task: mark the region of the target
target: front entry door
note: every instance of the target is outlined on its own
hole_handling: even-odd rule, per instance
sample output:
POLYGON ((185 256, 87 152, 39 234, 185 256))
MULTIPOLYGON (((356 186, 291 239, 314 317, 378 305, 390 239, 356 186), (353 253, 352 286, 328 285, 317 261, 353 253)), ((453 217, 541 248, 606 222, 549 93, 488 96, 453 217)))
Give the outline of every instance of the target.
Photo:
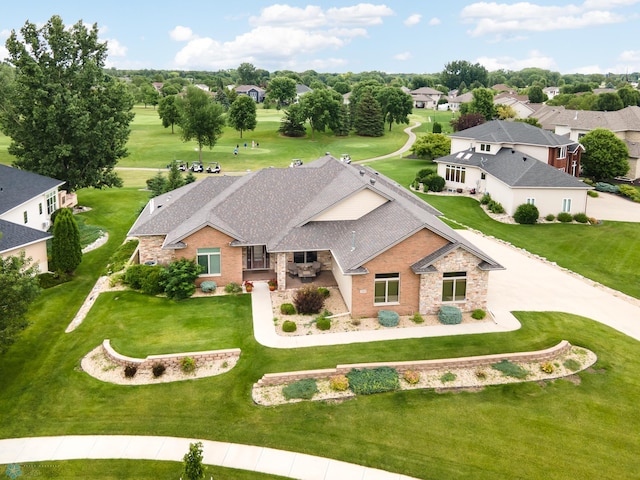
POLYGON ((269 258, 266 250, 266 246, 262 245, 260 246, 252 246, 247 248, 247 269, 254 269, 258 270, 263 269, 269 269, 269 258))

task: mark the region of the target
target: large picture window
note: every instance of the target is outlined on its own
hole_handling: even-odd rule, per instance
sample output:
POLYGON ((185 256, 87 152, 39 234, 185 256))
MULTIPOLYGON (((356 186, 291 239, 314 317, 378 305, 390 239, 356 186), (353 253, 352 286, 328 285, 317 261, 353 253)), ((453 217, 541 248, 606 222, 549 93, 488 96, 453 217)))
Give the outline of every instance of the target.
POLYGON ((386 274, 375 274, 374 291, 374 304, 382 304, 399 303, 399 273, 388 273, 386 274))
POLYGON ((203 271, 199 274, 204 275, 221 275, 221 255, 220 248, 203 248, 197 250, 197 263, 203 267, 203 271))
POLYGON ((53 191, 46 194, 47 214, 51 215, 56 209, 57 211, 57 191, 53 191))
POLYGON ((316 261, 317 261, 317 252, 315 251, 309 251, 305 252, 294 252, 294 263, 312 263, 316 261))
POLYGON ((444 272, 443 277, 442 302, 453 302, 464 301, 466 298, 466 272, 444 272))
POLYGON ((448 181, 459 183, 465 183, 465 167, 454 165, 446 165, 445 178, 448 181))

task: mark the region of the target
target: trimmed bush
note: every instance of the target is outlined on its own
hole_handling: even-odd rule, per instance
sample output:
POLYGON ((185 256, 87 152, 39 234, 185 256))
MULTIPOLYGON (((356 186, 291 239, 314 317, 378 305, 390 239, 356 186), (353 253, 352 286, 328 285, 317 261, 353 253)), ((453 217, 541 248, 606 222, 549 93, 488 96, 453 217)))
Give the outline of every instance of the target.
POLYGON ((242 286, 239 284, 235 282, 231 282, 226 285, 225 286, 225 293, 230 294, 237 295, 243 292, 242 286))
POLYGON ((599 195, 597 191, 593 190, 589 190, 588 192, 587 190, 587 195, 591 197, 595 198, 599 197, 599 195))
POLYGON ((180 362, 181 368, 184 373, 191 373, 195 371, 196 369, 196 365, 194 360, 190 357, 183 357, 180 362))
POLYGON ((399 381, 398 373, 396 369, 389 367, 378 367, 370 369, 353 369, 346 375, 349 381, 350 389, 356 394, 371 394, 398 390, 400 386, 399 381))
POLYGON ((329 297, 331 293, 329 289, 325 287, 318 287, 318 291, 325 299, 329 297))
POLYGON ((37 275, 39 286, 44 289, 48 289, 67 282, 71 280, 71 276, 63 272, 45 272, 37 275))
POLYGON ((640 193, 637 189, 630 185, 620 185, 618 186, 619 190, 619 193, 624 196, 636 202, 640 201, 640 193))
POLYGON ((519 365, 513 363, 508 360, 502 360, 502 361, 492 365, 492 368, 501 372, 503 375, 520 379, 525 379, 528 375, 528 371, 519 365))
POLYGON ((403 379, 408 383, 411 385, 414 385, 420 382, 420 372, 415 370, 406 370, 403 374, 403 379))
POLYGON ((319 293, 317 289, 310 286, 304 287, 297 290, 294 296, 293 302, 297 312, 301 314, 317 314, 322 310, 324 303, 324 299, 323 295, 319 293))
POLYGON ((438 320, 443 324, 449 325, 460 324, 462 321, 462 313, 458 307, 452 306, 441 306, 438 315, 438 320))
POLYGON ((349 387, 349 382, 348 378, 344 375, 336 375, 329 378, 329 385, 332 390, 337 391, 346 391, 349 387))
POLYGON ((526 203, 518 206, 514 214, 514 219, 517 223, 522 224, 535 224, 539 217, 539 211, 535 205, 526 203))
POLYGON ((481 197, 480 202, 480 204, 483 205, 488 205, 491 200, 491 198, 490 194, 486 193, 481 197))
POLYGON ((446 182, 444 178, 440 176, 435 173, 432 173, 423 178, 422 182, 424 186, 424 191, 440 192, 444 189, 446 182))
POLYGON ((146 266, 143 270, 143 275, 141 279, 141 289, 143 293, 150 295, 156 295, 160 294, 164 292, 161 282, 164 270, 164 268, 160 266, 146 266))
POLYGON ((573 216, 573 220, 579 223, 588 223, 588 218, 586 214, 584 213, 578 213, 573 216))
POLYGON ((480 309, 477 309, 473 311, 471 315, 473 319, 480 320, 484 319, 486 317, 486 313, 484 310, 480 309))
POLYGON ((214 293, 217 289, 217 283, 214 281, 205 281, 201 283, 200 287, 202 292, 205 293, 214 293))
POLYGON ((296 323, 290 320, 285 320, 282 326, 282 330, 285 332, 289 333, 294 332, 298 329, 296 323))
POLYGON ((126 365, 124 369, 124 374, 126 378, 132 378, 136 375, 137 371, 137 366, 133 365, 126 365))
POLYGON ((319 330, 324 331, 328 331, 331 327, 331 319, 324 316, 321 316, 316 319, 316 326, 319 330))
POLYGON ((280 307, 280 312, 285 315, 292 315, 296 313, 296 311, 294 305, 290 303, 282 303, 280 307))
POLYGON ((555 220, 555 215, 551 214, 547 214, 545 218, 545 220, 550 222, 555 220))
POLYGON ((144 274, 145 265, 136 264, 130 266, 126 271, 124 277, 123 282, 131 288, 135 290, 141 290, 142 281, 144 274))
POLYGON ((618 186, 603 182, 598 182, 595 184, 595 188, 597 191, 611 193, 617 193, 619 192, 619 188, 618 186))
POLYGON ((203 267, 192 260, 183 258, 172 262, 165 268, 163 277, 160 283, 167 297, 174 300, 181 300, 192 296, 195 292, 195 282, 203 267))
POLYGON ((380 310, 378 313, 378 320, 381 325, 387 327, 394 327, 398 326, 399 322, 399 316, 396 312, 392 311, 384 310, 380 310))
POLYGON ((411 318, 411 319, 414 323, 419 324, 424 323, 424 319, 420 313, 415 313, 411 318))
POLYGON ((563 223, 568 223, 573 221, 573 217, 570 213, 566 212, 560 212, 557 217, 558 221, 562 222, 563 223))
POLYGON ((552 374, 553 373, 555 369, 554 365, 550 362, 545 362, 540 365, 540 367, 541 371, 548 374, 552 374))
POLYGON ((301 399, 310 400, 318 391, 316 379, 303 379, 290 384, 283 387, 282 392, 283 396, 288 400, 295 399, 301 399))
POLYGON ((504 207, 498 202, 492 200, 491 199, 487 205, 487 207, 492 213, 496 214, 500 214, 505 213, 504 207))
POLYGON ((563 366, 569 370, 574 372, 579 370, 581 367, 581 365, 577 360, 573 359, 568 359, 563 362, 563 366))
POLYGON ((454 381, 457 377, 457 375, 451 372, 447 372, 440 377, 440 381, 444 384, 444 383, 448 383, 454 381))
POLYGON ((155 363, 152 367, 152 371, 154 378, 157 378, 163 375, 166 370, 166 368, 164 364, 160 363, 155 363))

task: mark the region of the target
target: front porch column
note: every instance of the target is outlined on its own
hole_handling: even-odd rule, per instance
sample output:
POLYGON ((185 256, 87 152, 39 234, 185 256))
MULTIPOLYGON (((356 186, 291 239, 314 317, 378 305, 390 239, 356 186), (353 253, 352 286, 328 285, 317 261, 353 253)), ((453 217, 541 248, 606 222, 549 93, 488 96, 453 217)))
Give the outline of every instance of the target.
POLYGON ((286 284, 287 272, 286 268, 287 264, 287 254, 281 252, 277 253, 275 270, 276 274, 277 282, 279 291, 284 291, 286 288, 286 284))

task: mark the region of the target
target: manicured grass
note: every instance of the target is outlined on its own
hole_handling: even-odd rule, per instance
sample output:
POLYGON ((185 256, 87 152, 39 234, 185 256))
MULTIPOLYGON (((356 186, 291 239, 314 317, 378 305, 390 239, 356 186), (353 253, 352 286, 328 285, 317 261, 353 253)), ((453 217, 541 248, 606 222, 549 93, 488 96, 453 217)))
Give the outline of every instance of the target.
MULTIPOLYGON (((555 262, 560 265, 593 280, 640 299, 640 271, 637 267, 640 263, 640 249, 632 247, 634 240, 640 236, 640 223, 604 221, 601 225, 595 226, 580 224, 554 224, 522 225, 506 224, 493 220, 481 209, 477 200, 467 197, 445 196, 417 194, 449 218, 489 235, 505 240, 517 246, 555 262)), ((428 166, 430 162, 405 159, 372 161, 369 166, 392 178, 407 187, 413 180, 417 171, 428 166)))

